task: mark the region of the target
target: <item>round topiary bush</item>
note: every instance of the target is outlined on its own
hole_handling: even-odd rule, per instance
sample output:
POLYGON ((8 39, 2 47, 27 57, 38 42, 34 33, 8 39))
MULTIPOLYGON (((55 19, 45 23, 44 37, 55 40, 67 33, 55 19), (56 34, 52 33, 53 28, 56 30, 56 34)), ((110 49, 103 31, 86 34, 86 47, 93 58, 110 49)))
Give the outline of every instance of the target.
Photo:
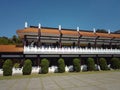
POLYGON ((60 58, 58 61, 58 72, 61 73, 65 72, 65 64, 64 59, 60 58))
POLYGON ((94 71, 95 70, 95 66, 94 59, 92 58, 88 58, 87 63, 87 70, 90 71, 94 71))
POLYGON ((32 63, 30 59, 28 59, 24 61, 23 70, 22 69, 23 75, 30 75, 32 70, 32 63))
POLYGON ((111 68, 116 69, 120 69, 120 62, 119 58, 112 58, 111 61, 111 68))
POLYGON ((105 58, 100 58, 99 63, 101 70, 108 70, 108 68, 107 63, 105 58))
POLYGON ((13 68, 12 61, 9 59, 8 59, 4 62, 3 67, 3 76, 11 76, 12 74, 12 66, 13 68))
POLYGON ((80 59, 76 58, 74 60, 73 58, 73 63, 74 71, 79 72, 80 72, 80 59))
POLYGON ((45 58, 41 60, 41 73, 44 74, 48 73, 49 63, 49 61, 45 58))

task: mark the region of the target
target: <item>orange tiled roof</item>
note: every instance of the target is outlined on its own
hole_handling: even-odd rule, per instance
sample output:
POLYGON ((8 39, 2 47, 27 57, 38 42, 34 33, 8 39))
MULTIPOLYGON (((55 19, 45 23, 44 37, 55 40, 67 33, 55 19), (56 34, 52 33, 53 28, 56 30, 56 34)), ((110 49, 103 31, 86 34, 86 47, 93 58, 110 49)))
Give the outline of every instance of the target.
POLYGON ((41 29, 41 33, 54 34, 58 34, 59 35, 60 34, 59 31, 54 29, 55 30, 51 29, 41 29))
POLYGON ((78 32, 74 31, 69 31, 71 30, 67 31, 69 30, 61 30, 61 33, 64 35, 70 35, 75 36, 79 36, 78 32))
POLYGON ((112 37, 120 38, 120 34, 111 34, 112 37))
POLYGON ((38 31, 38 29, 34 28, 26 28, 22 30, 17 30, 17 33, 26 33, 33 32, 37 33, 38 31))
MULTIPOLYGON (((79 31, 80 35, 88 37, 95 37, 99 36, 105 38, 120 38, 120 34, 115 34, 101 33, 96 33, 85 31, 79 31)), ((23 38, 23 33, 38 33, 38 28, 28 27, 30 28, 28 28, 21 30, 17 30, 18 35, 23 38)), ((41 33, 52 34, 58 34, 59 35, 60 34, 58 29, 56 28, 41 28, 41 33)), ((77 36, 79 36, 78 32, 76 31, 70 30, 66 30, 62 29, 61 31, 63 35, 77 36)))
POLYGON ((96 37, 96 34, 92 32, 89 32, 79 31, 80 35, 88 37, 96 37))
POLYGON ((16 47, 16 45, 0 45, 0 52, 23 52, 23 47, 16 47))
MULTIPOLYGON (((30 32, 34 33, 38 33, 38 28, 26 28, 22 30, 17 30, 17 33, 32 33, 30 32)), ((42 28, 41 31, 41 33, 45 33, 54 34, 59 34, 59 31, 58 30, 48 29, 42 28)))

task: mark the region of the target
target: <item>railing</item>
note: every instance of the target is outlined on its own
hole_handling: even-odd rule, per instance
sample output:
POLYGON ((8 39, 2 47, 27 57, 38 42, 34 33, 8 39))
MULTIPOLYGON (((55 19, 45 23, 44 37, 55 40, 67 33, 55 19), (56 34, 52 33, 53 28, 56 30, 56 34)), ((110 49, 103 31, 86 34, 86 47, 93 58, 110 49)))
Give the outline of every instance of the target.
POLYGON ((27 46, 29 47, 24 46, 24 54, 120 54, 120 49, 109 49, 95 48, 63 48, 65 47, 61 48, 59 48, 55 47, 57 48, 47 47, 49 48, 43 47, 31 47, 27 46))

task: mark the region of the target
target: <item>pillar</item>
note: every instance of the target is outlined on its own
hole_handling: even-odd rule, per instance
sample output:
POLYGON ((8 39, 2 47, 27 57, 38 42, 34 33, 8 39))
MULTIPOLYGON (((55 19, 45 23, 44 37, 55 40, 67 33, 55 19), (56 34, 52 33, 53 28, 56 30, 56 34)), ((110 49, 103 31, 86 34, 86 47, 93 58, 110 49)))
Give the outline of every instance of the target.
POLYGON ((80 39, 82 36, 82 34, 81 36, 79 32, 77 33, 79 34, 78 41, 78 48, 80 48, 80 39))
POLYGON ((62 48, 62 41, 61 43, 62 39, 61 41, 62 35, 61 31, 60 33, 60 37, 59 42, 59 47, 62 48))
POLYGON ((80 36, 78 39, 78 48, 80 48, 80 36))
POLYGON ((109 44, 110 48, 112 48, 112 44, 111 39, 109 44))
POLYGON ((28 36, 24 35, 23 43, 25 47, 26 45, 27 47, 26 37, 28 36))
POLYGON ((80 57, 82 56, 79 54, 80 64, 82 64, 82 61, 80 57))
POLYGON ((0 56, 0 68, 2 68, 2 64, 1 53, 0 56))
POLYGON ((23 54, 23 59, 21 59, 20 65, 20 69, 23 65, 25 60, 25 54, 23 54))
POLYGON ((97 63, 98 66, 99 64, 99 60, 98 55, 96 55, 97 63))
POLYGON ((38 47, 42 46, 41 45, 41 31, 39 27, 38 32, 38 47))
POLYGON ((97 46, 97 40, 99 37, 99 36, 95 38, 95 40, 94 45, 96 49, 97 46))
POLYGON ((94 44, 96 49, 97 43, 95 38, 95 43, 94 44))
POLYGON ((99 65, 98 67, 99 63, 99 59, 97 54, 96 56, 97 62, 97 68, 99 71, 99 65))
POLYGON ((60 55, 59 55, 61 59, 62 57, 61 53, 60 55))
POLYGON ((37 66, 40 66, 40 55, 37 55, 37 66))

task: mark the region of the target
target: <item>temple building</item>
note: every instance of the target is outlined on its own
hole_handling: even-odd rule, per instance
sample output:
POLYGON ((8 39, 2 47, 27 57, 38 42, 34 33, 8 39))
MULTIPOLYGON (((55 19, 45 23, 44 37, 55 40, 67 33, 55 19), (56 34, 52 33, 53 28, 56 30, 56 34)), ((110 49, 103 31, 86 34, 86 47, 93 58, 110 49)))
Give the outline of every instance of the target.
POLYGON ((72 63, 73 58, 81 58, 81 63, 84 64, 86 63, 86 59, 89 57, 95 58, 95 63, 98 64, 98 60, 100 57, 104 57, 107 58, 107 63, 109 63, 110 58, 115 57, 120 57, 120 34, 115 34, 110 32, 110 30, 109 29, 108 33, 97 33, 95 29, 92 31, 89 30, 89 31, 79 29, 79 27, 78 26, 76 30, 74 29, 63 29, 60 24, 58 28, 43 27, 42 28, 40 24, 37 26, 29 26, 25 25, 25 28, 16 31, 18 35, 22 40, 23 44, 22 46, 12 45, 0 45, 0 59, 4 60, 8 59, 12 59, 15 62, 24 63, 22 62, 26 59, 31 59, 33 63, 33 66, 37 66, 40 65, 41 59, 44 58, 48 58, 50 65, 56 65, 57 61, 60 57, 63 58, 64 58, 66 65, 71 65, 72 63))

